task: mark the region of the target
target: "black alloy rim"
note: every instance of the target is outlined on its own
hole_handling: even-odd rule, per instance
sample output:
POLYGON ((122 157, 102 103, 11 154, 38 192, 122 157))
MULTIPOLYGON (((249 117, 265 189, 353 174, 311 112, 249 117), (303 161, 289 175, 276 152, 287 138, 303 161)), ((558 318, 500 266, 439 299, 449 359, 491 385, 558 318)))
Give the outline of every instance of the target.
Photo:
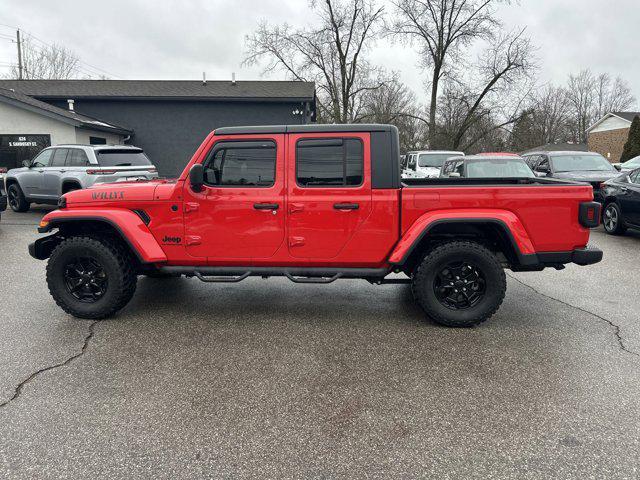
POLYGON ((17 193, 14 188, 10 188, 8 192, 8 197, 9 205, 15 210, 18 206, 18 198, 17 193))
POLYGON ((64 266, 64 283, 69 293, 78 300, 84 303, 94 303, 104 296, 107 290, 108 284, 108 279, 105 271, 101 264, 93 258, 85 257, 76 257, 64 266))
POLYGON ((436 297, 441 304, 450 309, 455 310, 462 310, 474 307, 483 299, 486 293, 486 281, 480 269, 475 265, 466 261, 458 261, 446 264, 436 275, 433 286, 436 297))
POLYGON ((610 206, 605 210, 604 220, 603 218, 605 228, 609 231, 613 231, 616 227, 618 222, 618 213, 614 206, 610 206))

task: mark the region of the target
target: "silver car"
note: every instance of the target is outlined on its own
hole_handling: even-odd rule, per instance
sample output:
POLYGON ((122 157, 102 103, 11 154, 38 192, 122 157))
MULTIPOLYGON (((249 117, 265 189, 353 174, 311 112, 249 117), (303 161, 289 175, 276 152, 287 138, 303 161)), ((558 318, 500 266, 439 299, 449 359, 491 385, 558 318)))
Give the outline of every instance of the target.
POLYGON ((58 145, 44 149, 32 160, 23 162, 23 167, 9 170, 5 176, 5 189, 11 209, 17 212, 26 212, 32 203, 56 204, 61 195, 73 190, 87 188, 95 184, 153 179, 158 177, 157 170, 141 149, 133 146, 81 145, 58 145))

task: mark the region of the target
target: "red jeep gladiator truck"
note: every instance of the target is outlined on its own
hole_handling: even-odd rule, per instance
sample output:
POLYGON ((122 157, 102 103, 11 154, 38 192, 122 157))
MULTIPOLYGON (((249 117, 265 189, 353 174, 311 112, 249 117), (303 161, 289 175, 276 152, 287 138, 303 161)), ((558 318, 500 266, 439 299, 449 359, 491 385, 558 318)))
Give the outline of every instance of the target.
POLYGON ((401 180, 398 131, 391 125, 300 125, 220 128, 208 135, 178 179, 106 184, 65 194, 56 210, 44 216, 38 231, 54 233, 29 245, 30 254, 37 259, 48 259, 46 274, 51 295, 63 310, 79 318, 101 319, 114 314, 133 297, 138 276, 194 276, 205 282, 238 282, 250 276, 283 276, 296 283, 329 283, 339 279, 363 279, 374 284, 411 283, 415 298, 430 319, 449 326, 470 327, 485 321, 497 311, 506 293, 505 267, 514 271, 538 271, 548 267, 562 268, 567 263, 586 265, 601 261, 602 251, 587 248, 590 232, 600 221, 600 204, 594 202, 591 185, 545 178, 468 179, 462 178, 401 180))

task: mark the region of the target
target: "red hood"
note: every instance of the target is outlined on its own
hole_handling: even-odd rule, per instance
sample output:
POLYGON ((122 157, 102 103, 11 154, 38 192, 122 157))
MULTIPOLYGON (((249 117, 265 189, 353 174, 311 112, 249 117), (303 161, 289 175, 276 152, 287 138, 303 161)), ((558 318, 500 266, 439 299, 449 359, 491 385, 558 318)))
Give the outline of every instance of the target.
POLYGON ((176 180, 170 179, 153 179, 155 180, 123 182, 100 184, 86 189, 73 191, 64 195, 68 205, 69 204, 105 202, 124 201, 150 201, 154 200, 154 194, 157 187, 163 185, 174 184, 176 180))

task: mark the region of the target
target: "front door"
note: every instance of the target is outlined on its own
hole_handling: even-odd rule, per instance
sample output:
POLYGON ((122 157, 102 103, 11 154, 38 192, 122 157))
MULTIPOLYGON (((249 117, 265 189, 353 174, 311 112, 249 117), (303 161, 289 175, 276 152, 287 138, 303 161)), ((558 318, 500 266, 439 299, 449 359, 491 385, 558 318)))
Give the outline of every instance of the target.
POLYGON ((231 263, 236 264, 272 257, 283 243, 285 227, 284 135, 269 135, 268 138, 241 138, 237 136, 222 138, 215 143, 203 161, 205 184, 201 192, 194 192, 187 181, 184 188, 185 244, 189 255, 200 258, 206 257, 210 263, 217 264, 231 263))
POLYGON ((53 152, 52 148, 43 151, 33 159, 31 166, 20 174, 19 181, 25 195, 30 198, 38 198, 42 197, 43 187, 43 181, 45 168, 49 166, 53 152))
POLYGON ((322 261, 338 259, 341 251, 371 212, 370 158, 368 134, 352 133, 338 134, 304 134, 288 135, 288 246, 290 255, 294 257, 322 261))
POLYGON ((640 225, 640 170, 631 173, 629 177, 629 183, 624 185, 627 190, 621 198, 621 206, 624 217, 631 223, 635 225, 640 225))

